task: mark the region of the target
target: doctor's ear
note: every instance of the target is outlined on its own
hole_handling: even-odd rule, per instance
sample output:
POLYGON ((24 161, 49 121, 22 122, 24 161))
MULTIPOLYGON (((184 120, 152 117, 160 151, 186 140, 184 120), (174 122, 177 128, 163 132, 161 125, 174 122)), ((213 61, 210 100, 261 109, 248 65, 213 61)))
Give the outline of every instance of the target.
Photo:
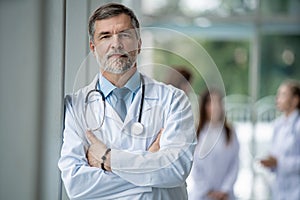
POLYGON ((89 49, 90 47, 91 52, 95 53, 96 48, 93 42, 90 40, 89 45, 89 49))
POLYGON ((142 42, 141 37, 138 42, 138 55, 141 51, 142 42))

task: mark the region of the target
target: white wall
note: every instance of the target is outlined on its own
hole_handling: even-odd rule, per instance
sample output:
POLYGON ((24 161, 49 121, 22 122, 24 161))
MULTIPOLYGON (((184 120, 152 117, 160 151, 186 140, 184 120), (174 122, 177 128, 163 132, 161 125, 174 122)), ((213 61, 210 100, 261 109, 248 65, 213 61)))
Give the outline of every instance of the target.
POLYGON ((0 195, 0 199, 21 200, 59 199, 59 173, 57 167, 57 162, 61 140, 63 83, 64 41, 63 25, 64 1, 58 0, 47 1, 33 0, 0 0, 0 99, 0 195))

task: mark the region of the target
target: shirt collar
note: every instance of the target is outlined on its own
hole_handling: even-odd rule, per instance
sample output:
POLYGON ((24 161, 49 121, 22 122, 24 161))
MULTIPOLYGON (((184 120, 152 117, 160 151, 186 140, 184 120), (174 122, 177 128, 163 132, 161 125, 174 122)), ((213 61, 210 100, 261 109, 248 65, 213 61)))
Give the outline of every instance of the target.
MULTIPOLYGON (((103 76, 100 73, 99 76, 99 80, 97 84, 97 88, 101 90, 106 98, 116 87, 117 86, 115 86, 103 76)), ((124 87, 128 88, 131 92, 135 94, 139 88, 140 86, 140 82, 141 82, 139 73, 137 70, 134 74, 128 81, 125 85, 124 87)))
POLYGON ((139 89, 141 80, 140 81, 140 76, 138 71, 137 70, 134 74, 128 81, 125 85, 124 87, 128 88, 131 92, 135 94, 138 89, 139 89))

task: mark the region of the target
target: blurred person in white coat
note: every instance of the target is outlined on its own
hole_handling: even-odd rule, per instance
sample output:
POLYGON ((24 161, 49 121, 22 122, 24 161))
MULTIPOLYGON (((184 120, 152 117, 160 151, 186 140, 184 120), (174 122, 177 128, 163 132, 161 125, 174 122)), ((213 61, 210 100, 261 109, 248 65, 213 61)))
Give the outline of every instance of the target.
POLYGON ((239 143, 233 128, 226 122, 224 107, 222 101, 222 96, 221 92, 215 89, 207 90, 201 95, 200 102, 200 118, 197 130, 198 143, 194 153, 194 161, 189 179, 191 186, 189 186, 189 200, 230 200, 235 199, 233 188, 238 175, 239 165, 239 143))
POLYGON ((284 112, 274 123, 274 127, 272 143, 270 153, 268 156, 260 161, 261 164, 275 173, 276 177, 272 187, 272 200, 300 200, 300 82, 293 80, 288 80, 283 82, 278 89, 276 101, 276 105, 279 111, 284 112))

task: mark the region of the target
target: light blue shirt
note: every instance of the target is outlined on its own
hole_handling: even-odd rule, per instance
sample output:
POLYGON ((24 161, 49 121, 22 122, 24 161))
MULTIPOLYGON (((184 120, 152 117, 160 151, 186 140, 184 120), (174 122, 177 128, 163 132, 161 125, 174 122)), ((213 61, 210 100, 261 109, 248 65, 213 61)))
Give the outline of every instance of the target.
MULTIPOLYGON (((109 199, 116 200, 187 200, 187 194, 185 181, 191 169, 194 149, 196 143, 194 125, 191 106, 186 95, 181 91, 173 87, 155 81, 143 75, 145 86, 145 93, 141 123, 145 126, 142 135, 135 135, 131 130, 133 124, 138 121, 139 109, 141 98, 140 82, 138 80, 139 73, 135 73, 126 85, 134 91, 129 108, 126 117, 123 122, 118 116, 113 106, 113 98, 109 99, 109 95, 114 88, 110 84, 100 83, 109 103, 106 108, 104 124, 100 130, 94 131, 95 136, 111 149, 111 164, 112 172, 106 172, 99 168, 89 166, 86 154, 89 144, 85 134, 88 127, 84 121, 85 98, 88 92, 94 89, 98 75, 91 84, 79 90, 76 94, 66 97, 66 105, 64 139, 58 164, 67 193, 70 199, 95 200, 105 200, 109 199), (164 129, 160 139, 160 150, 154 153, 147 151, 163 127, 164 129)), ((102 116, 103 111, 99 110, 96 115, 102 116)))
MULTIPOLYGON (((127 111, 130 106, 137 92, 139 91, 141 83, 140 76, 140 75, 137 70, 124 86, 125 87, 131 91, 124 97, 124 102, 125 100, 127 111)), ((100 89, 103 93, 107 102, 114 107, 116 104, 117 99, 115 95, 114 96, 112 91, 117 87, 115 86, 103 76, 102 77, 99 73, 99 81, 97 85, 98 89, 100 89)))
POLYGON ((272 187, 273 192, 272 197, 273 200, 300 200, 300 113, 298 110, 294 110, 288 117, 282 116, 275 121, 274 128, 274 132, 272 144, 272 148, 270 154, 277 158, 277 167, 272 170, 276 175, 276 179, 272 187))

